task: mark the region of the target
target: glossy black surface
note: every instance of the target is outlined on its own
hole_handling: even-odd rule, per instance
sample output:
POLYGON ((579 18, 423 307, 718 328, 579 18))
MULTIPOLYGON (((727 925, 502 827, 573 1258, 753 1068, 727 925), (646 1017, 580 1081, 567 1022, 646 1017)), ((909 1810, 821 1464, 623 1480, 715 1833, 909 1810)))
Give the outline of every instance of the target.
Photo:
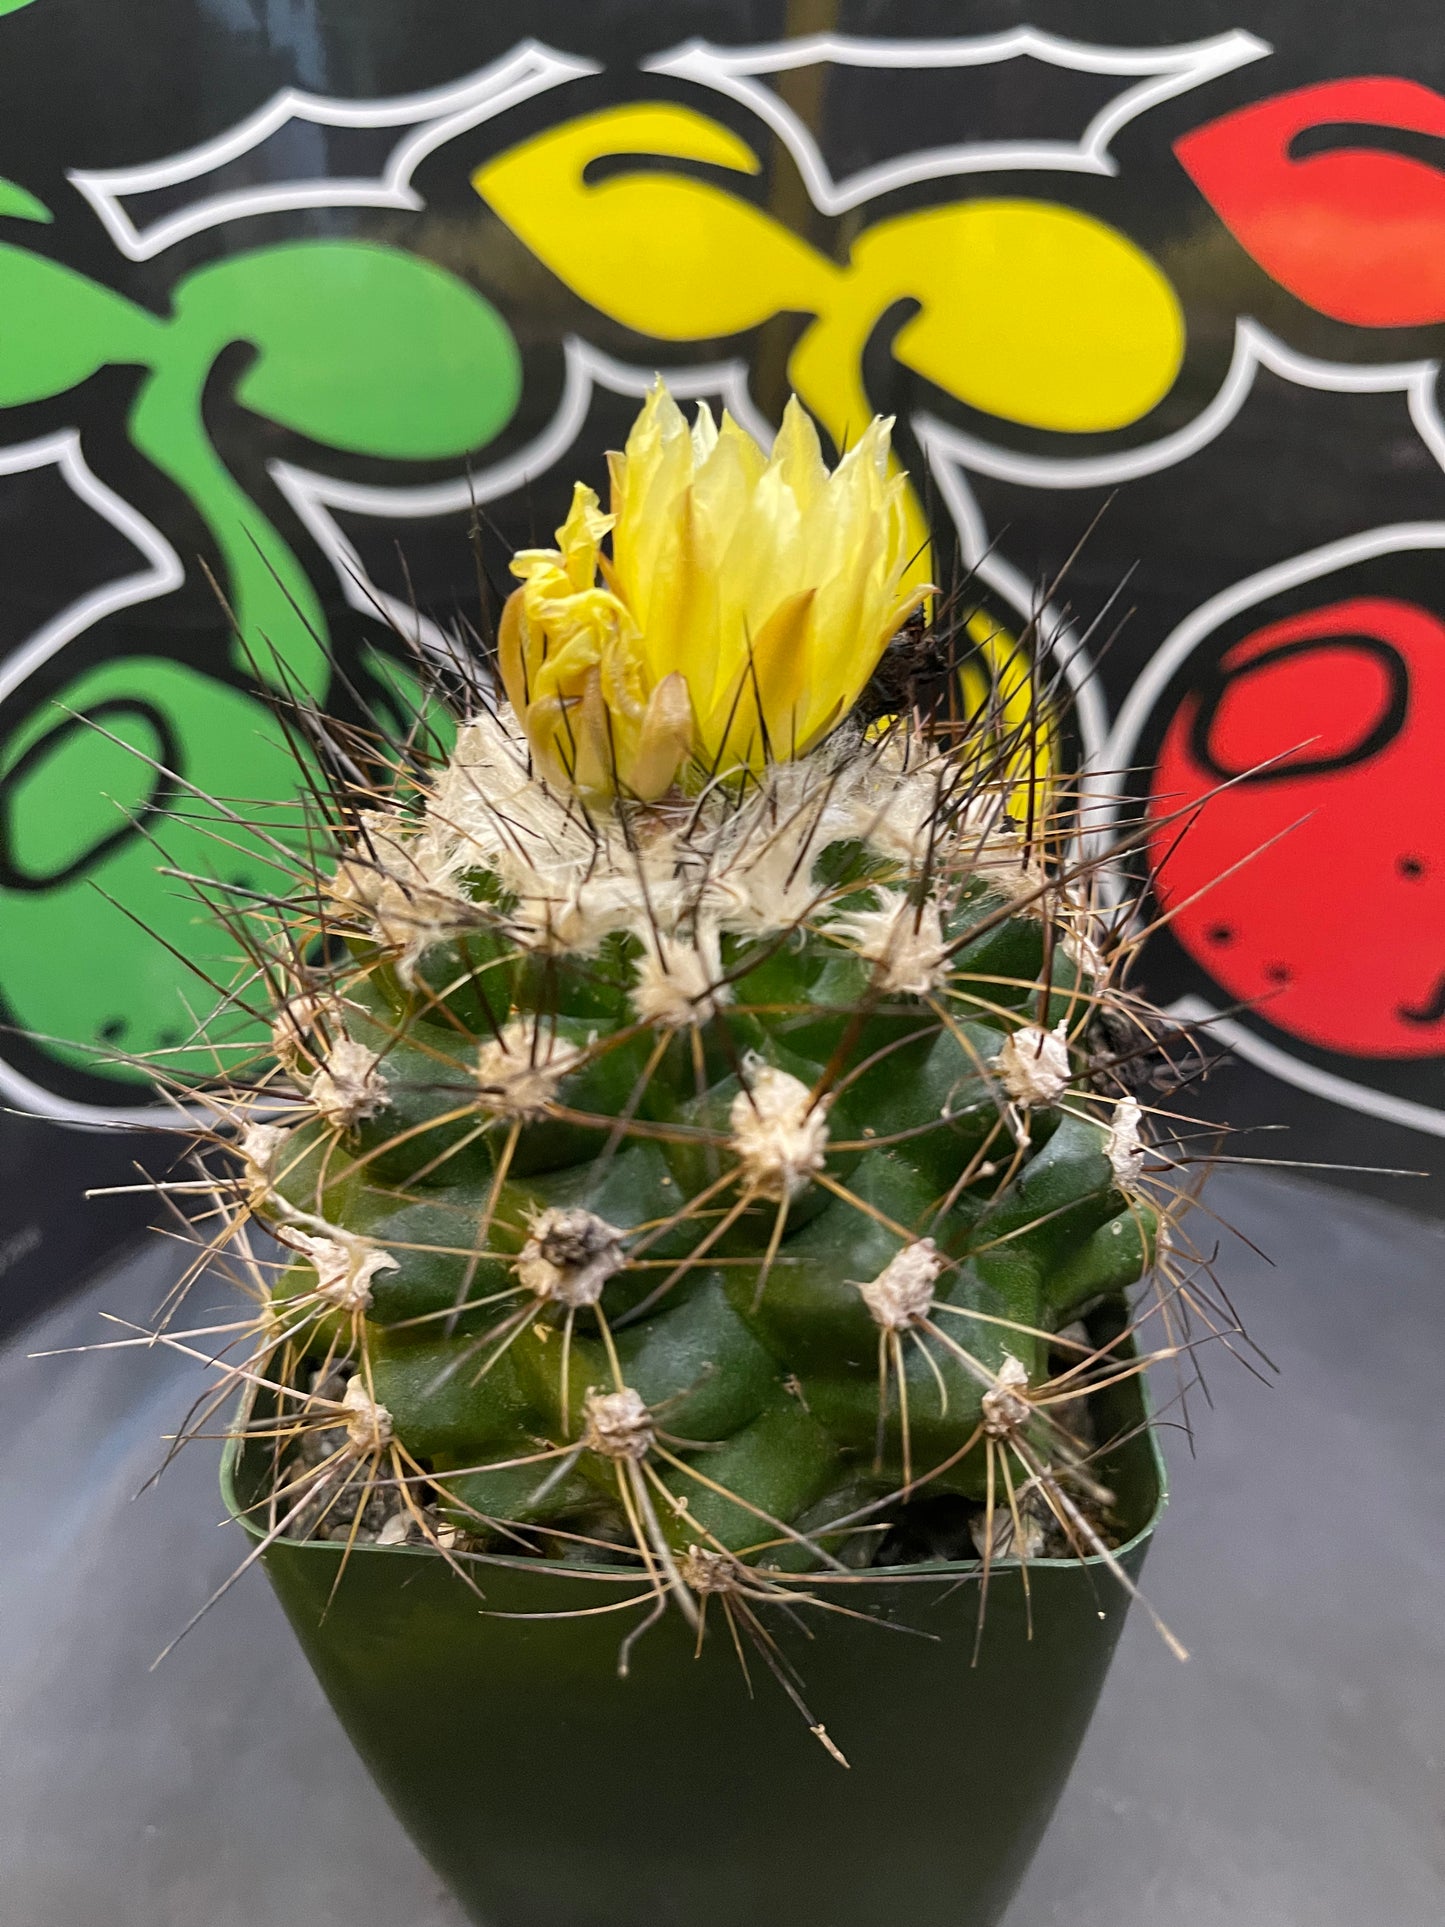
MULTIPOLYGON (((205 429, 232 478, 273 521, 323 605, 336 647, 352 666, 368 622, 345 604, 335 570, 277 494, 268 464, 280 456, 352 485, 428 486, 531 444, 559 404, 568 334, 643 372, 735 359, 748 365, 758 407, 776 413, 798 314, 703 342, 640 334, 587 305, 487 215, 468 181, 477 164, 576 111, 664 95, 725 119, 769 151, 777 213, 809 245, 843 259, 857 222, 823 215, 743 106, 702 85, 665 82, 642 64, 692 35, 733 47, 828 32, 885 49, 780 96, 813 120, 836 178, 948 142, 1065 141, 1119 91, 1120 78, 1030 57, 914 71, 886 64, 909 41, 1006 35, 1023 25, 1090 50, 1182 48, 1223 35, 1251 35, 1258 53, 1151 107, 1118 130, 1112 172, 1008 166, 892 188, 859 221, 984 194, 1040 199, 1102 218, 1161 265, 1179 299, 1188 345, 1178 378, 1158 408, 1116 432, 1052 432, 985 414, 906 367, 892 351, 908 302, 879 317, 861 371, 871 403, 898 414, 905 459, 922 475, 914 418, 928 414, 988 445, 966 481, 983 530, 1027 596, 1051 578, 1107 500, 1108 511, 1067 584, 1072 616, 1084 627, 1127 578, 1128 621, 1099 656, 1104 705, 1116 719, 1135 680, 1189 616, 1248 578, 1385 525, 1439 524, 1445 478, 1422 430, 1443 326, 1345 322, 1273 280, 1190 179, 1174 143, 1297 88, 1391 76, 1434 112, 1445 71, 1436 7, 1410 0, 1382 10, 1277 0, 1250 4, 974 0, 965 8, 939 0, 496 0, 159 0, 108 9, 93 0, 14 0, 0 11, 0 176, 49 214, 0 205, 0 240, 15 271, 53 263, 152 317, 169 318, 192 278, 268 247, 356 242, 442 263, 497 303, 522 347, 523 403, 500 441, 459 461, 415 461, 321 447, 243 404, 250 338, 230 342, 205 383, 205 429), (233 132, 285 88, 353 104, 451 87, 531 38, 601 67, 444 142, 417 176, 425 218, 381 206, 311 205, 215 217, 163 246, 122 248, 73 177, 156 165, 233 132), (1224 428, 1206 435, 1241 326, 1265 330, 1279 350, 1224 428), (1144 472, 1048 480, 1048 462, 1163 445, 1174 450, 1144 472)), ((27 728, 97 663, 185 662, 235 693, 251 684, 227 658, 227 624, 197 562, 219 559, 196 505, 134 445, 131 418, 143 372, 116 347, 85 380, 42 394, 5 363, 0 448, 18 451, 75 431, 94 477, 164 534, 187 574, 175 591, 91 621, 9 687, 5 676, 75 601, 136 567, 136 549, 45 463, 0 475, 0 743, 27 728)), ((1255 1013, 1252 1036, 1291 1055, 1283 1081, 1241 1064, 1200 1098, 1219 1116, 1290 1122, 1297 1155, 1352 1164, 1435 1165, 1442 1058, 1414 1052, 1440 1018, 1437 908, 1412 921, 1430 865, 1411 840, 1433 821, 1433 726, 1421 718, 1414 775, 1358 814, 1379 824, 1379 877, 1366 891, 1357 862, 1328 881, 1361 906, 1352 923, 1424 958, 1417 982, 1390 1003, 1406 1017, 1405 1049, 1363 1055, 1255 1013), (1331 1101, 1319 1072, 1362 1087, 1331 1101), (1411 1103, 1434 1113, 1418 1132, 1411 1103)), ((125 1180, 140 1146, 114 1137, 80 1139, 0 1114, 0 1323, 66 1288, 130 1231, 135 1210, 78 1211, 83 1184, 125 1180)), ((125 205, 143 227, 240 188, 374 174, 397 129, 325 127, 301 119, 239 158, 211 158, 200 181, 137 189, 125 205)), ((350 514, 344 532, 380 585, 446 617, 458 601, 475 614, 465 515, 404 522, 377 515, 350 514)), ((84 879, 72 929, 24 939, 90 1014, 76 1034, 138 1046, 125 971, 96 934, 97 897, 84 879)), ((633 401, 605 393, 550 468, 493 508, 506 543, 537 540, 561 514, 574 472, 601 476, 601 448, 624 433, 633 401)), ((90 1104, 136 1101, 136 1090, 6 1032, 0 1039, 8 1102, 90 1104)), ((1439 141, 1328 106, 1293 158, 1408 163, 1427 197, 1439 141)), ((1393 551, 1375 588, 1441 608, 1438 549, 1393 551)), ((1165 937, 1149 966, 1161 994, 1215 995, 1207 968, 1165 937)), ((1321 939, 1287 967, 1349 976, 1321 939)), ((329 365, 329 333, 319 329, 320 363, 286 362, 300 391, 329 365)), ((0 820, 0 871, 33 863, 0 820)), ((1169 703, 1162 694, 1135 761, 1149 762, 1169 703)), ((3 906, 18 928, 47 895, 43 889, 3 906)), ((21 1008, 0 968, 0 1024, 21 1008)), ((1303 592, 1306 601, 1345 593, 1344 578, 1303 592)), ((1369 1001, 1370 971, 1341 1001, 1369 1001)), ((1421 277, 1437 246, 1424 228, 1421 277)))

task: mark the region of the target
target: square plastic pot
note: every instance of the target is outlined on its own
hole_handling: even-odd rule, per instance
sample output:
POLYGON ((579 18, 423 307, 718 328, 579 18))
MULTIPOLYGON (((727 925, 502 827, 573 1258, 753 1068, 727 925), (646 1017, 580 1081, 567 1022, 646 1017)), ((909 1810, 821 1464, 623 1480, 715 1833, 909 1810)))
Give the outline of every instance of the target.
MULTIPOLYGON (((474 1920, 492 1927, 992 1927, 1006 1908, 1048 1821, 1091 1717, 1128 1605, 1105 1562, 1037 1559, 1028 1564, 1029 1605, 1017 1563, 995 1566, 978 1664, 973 1659, 980 1581, 975 1564, 893 1569, 820 1592, 883 1624, 802 1608, 798 1625, 770 1607, 762 1615, 804 1679, 808 1705, 852 1763, 846 1771, 831 1759, 756 1656, 750 1692, 715 1602, 700 1658, 681 1615, 671 1611, 635 1647, 629 1678, 617 1677, 618 1644, 632 1616, 576 1614, 640 1590, 614 1568, 591 1578, 534 1561, 475 1566, 484 1602, 431 1550, 355 1546, 339 1583, 340 1545, 276 1541, 263 1557, 271 1582, 338 1717, 402 1822, 474 1920)), ((1095 1400, 1104 1436, 1125 1438, 1100 1464, 1131 1532, 1115 1556, 1137 1577, 1166 1494, 1137 1379, 1095 1400)), ((249 1533, 256 1474, 234 1450, 225 1460, 226 1499, 249 1533)))

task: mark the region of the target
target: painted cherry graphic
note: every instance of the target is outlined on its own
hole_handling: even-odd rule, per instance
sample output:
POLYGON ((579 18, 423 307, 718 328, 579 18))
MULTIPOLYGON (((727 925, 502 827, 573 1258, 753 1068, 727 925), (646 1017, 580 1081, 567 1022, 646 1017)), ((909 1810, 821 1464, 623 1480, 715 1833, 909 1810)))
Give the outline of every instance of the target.
POLYGON ((1351 1056, 1403 1059, 1445 1054, 1445 811, 1441 808, 1440 747, 1445 740, 1445 623, 1417 604, 1362 595, 1266 625, 1226 651, 1209 683, 1187 695, 1166 730, 1152 785, 1151 808, 1161 820, 1150 847, 1160 902, 1177 913, 1171 928, 1183 947, 1233 999, 1251 1003, 1269 1023, 1305 1042, 1351 1056), (1201 805, 1187 830, 1177 812, 1201 805))
POLYGON ((1368 77, 1316 84, 1247 106, 1183 136, 1175 145, 1176 156, 1233 235, 1269 275, 1308 305, 1337 320, 1370 328, 1427 325, 1445 319, 1445 96, 1417 82, 1391 77, 1368 77))
MULTIPOLYGON (((236 403, 274 433, 303 438, 323 463, 332 452, 393 461, 460 459, 497 436, 520 398, 520 358, 511 332, 488 300, 449 271, 399 250, 361 241, 306 239, 231 254, 181 277, 162 316, 42 255, 0 242, 0 292, 8 322, 0 339, 0 410, 64 395, 108 365, 142 371, 125 427, 133 445, 183 496, 212 542, 237 630, 229 679, 164 653, 165 617, 153 613, 116 629, 112 652, 27 709, 18 693, 0 731, 0 1016, 45 1041, 48 1056, 119 1085, 145 1086, 145 1072, 112 1056, 154 1061, 178 1079, 213 1074, 215 1054, 194 1040, 237 976, 238 942, 162 869, 163 863, 215 881, 214 900, 239 904, 276 891, 288 874, 271 839, 299 838, 306 774, 253 684, 259 680, 325 705, 332 681, 326 613, 301 554, 229 467, 211 436, 206 401, 228 379, 236 403)), ((407 706, 406 670, 373 653, 362 660, 407 706)), ((212 1032, 239 1049, 254 1031, 232 1012, 212 1032)))

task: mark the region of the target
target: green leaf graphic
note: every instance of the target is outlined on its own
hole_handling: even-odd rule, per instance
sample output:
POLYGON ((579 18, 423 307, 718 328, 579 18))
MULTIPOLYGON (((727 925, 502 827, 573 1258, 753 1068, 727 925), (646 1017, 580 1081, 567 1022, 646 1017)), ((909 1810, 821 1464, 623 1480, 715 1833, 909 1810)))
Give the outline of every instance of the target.
MULTIPOLYGON (((46 223, 52 222, 54 218, 52 211, 41 201, 20 185, 0 176, 0 216, 46 223)), ((0 9, 4 1, 0 0, 0 9)), ((22 5, 28 0, 21 0, 22 5)))
POLYGON ((150 363, 163 326, 127 299, 46 258, 9 245, 0 246, 0 407, 10 407, 56 396, 81 383, 102 366, 124 362, 150 363))
POLYGON ((304 241, 236 257, 191 275, 178 292, 176 306, 182 325, 254 343, 259 355, 238 384, 238 397, 252 410, 334 449, 380 457, 427 459, 461 455, 492 440, 515 412, 521 385, 520 357, 512 335, 492 305, 465 283, 432 264, 393 250, 362 243, 304 241))

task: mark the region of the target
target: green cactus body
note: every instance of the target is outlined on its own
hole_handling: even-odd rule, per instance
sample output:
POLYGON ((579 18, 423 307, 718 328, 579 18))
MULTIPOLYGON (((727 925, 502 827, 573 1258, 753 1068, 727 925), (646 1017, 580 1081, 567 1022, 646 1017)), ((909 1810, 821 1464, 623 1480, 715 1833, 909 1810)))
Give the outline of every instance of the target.
POLYGON ((1104 983, 1081 909, 1031 861, 996 785, 901 725, 867 741, 855 727, 747 784, 590 811, 536 776, 507 712, 464 725, 452 760, 419 798, 365 818, 342 854, 325 922, 345 934, 350 958, 324 990, 283 1009, 281 1042, 300 1096, 243 1136, 252 1209, 294 1252, 269 1309, 303 1398, 299 1422, 344 1439, 337 1465, 365 1463, 481 1547, 590 1561, 615 1549, 686 1603, 739 1561, 793 1571, 859 1556, 880 1502, 921 1493, 983 1498, 1001 1441, 1022 1468, 1060 1467, 1060 1428, 1049 1421, 1050 1335, 1139 1278, 1151 1260, 1156 1218, 1139 1193, 1138 1107, 1090 1087, 1087 1052, 1104 983))

